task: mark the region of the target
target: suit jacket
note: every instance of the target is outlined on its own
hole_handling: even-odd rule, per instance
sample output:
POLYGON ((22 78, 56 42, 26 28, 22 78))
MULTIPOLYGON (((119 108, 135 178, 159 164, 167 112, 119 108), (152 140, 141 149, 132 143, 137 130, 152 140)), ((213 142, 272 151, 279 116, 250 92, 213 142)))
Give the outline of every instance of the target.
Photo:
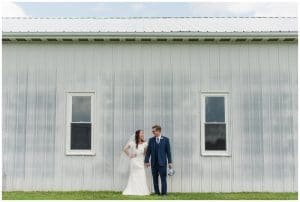
POLYGON ((156 159, 155 151, 155 147, 158 146, 158 159, 157 159, 160 166, 167 166, 167 162, 170 163, 172 163, 171 152, 170 143, 168 138, 164 136, 161 136, 160 142, 157 146, 156 139, 156 138, 155 136, 151 138, 150 138, 148 142, 148 145, 146 153, 144 162, 147 163, 149 163, 149 159, 151 155, 151 165, 152 167, 155 163, 156 159))

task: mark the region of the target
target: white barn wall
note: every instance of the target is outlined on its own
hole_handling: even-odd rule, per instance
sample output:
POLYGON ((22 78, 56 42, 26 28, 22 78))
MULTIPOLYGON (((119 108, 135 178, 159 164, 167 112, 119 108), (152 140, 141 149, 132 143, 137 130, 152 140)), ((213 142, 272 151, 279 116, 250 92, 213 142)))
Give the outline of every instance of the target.
MULTIPOLYGON (((297 44, 280 42, 272 43, 152 43, 118 43, 3 43, 3 174, 3 190, 123 190, 128 176, 120 174, 118 166, 121 149, 128 138, 136 129, 143 128, 148 139, 151 134, 151 126, 158 123, 162 125, 163 131, 171 140, 171 147, 176 175, 168 180, 168 192, 229 192, 252 191, 297 191, 297 110, 297 44), (229 92, 229 136, 231 157, 202 156, 200 152, 200 91, 220 90, 229 92), (95 156, 66 156, 66 91, 95 91, 95 123, 94 128, 95 156)), ((151 186, 151 175, 148 168, 147 175, 151 186)))

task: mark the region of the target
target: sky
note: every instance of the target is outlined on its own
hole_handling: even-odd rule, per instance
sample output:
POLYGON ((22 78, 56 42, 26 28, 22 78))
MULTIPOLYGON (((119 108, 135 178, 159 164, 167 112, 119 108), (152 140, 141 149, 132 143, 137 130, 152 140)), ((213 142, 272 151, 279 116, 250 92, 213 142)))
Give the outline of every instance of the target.
POLYGON ((211 3, 203 2, 131 2, 90 2, 86 3, 80 2, 22 2, 4 1, 3 5, 3 17, 199 17, 203 16, 216 17, 238 17, 262 16, 273 17, 297 17, 297 3, 293 2, 284 3, 280 2, 265 2, 261 3, 253 2, 247 2, 243 3, 235 2, 215 2, 211 3))

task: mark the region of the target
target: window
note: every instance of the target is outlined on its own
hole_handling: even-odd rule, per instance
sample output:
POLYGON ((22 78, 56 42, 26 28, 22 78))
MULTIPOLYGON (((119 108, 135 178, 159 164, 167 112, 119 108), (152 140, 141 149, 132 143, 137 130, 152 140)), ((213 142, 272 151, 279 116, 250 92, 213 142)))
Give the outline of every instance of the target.
POLYGON ((229 155, 228 148, 228 126, 227 121, 228 123, 227 104, 227 93, 202 93, 201 108, 201 151, 203 155, 218 155, 222 156, 225 155, 229 155))
POLYGON ((67 151, 67 155, 94 155, 93 146, 93 125, 94 97, 94 93, 68 93, 67 100, 67 151))

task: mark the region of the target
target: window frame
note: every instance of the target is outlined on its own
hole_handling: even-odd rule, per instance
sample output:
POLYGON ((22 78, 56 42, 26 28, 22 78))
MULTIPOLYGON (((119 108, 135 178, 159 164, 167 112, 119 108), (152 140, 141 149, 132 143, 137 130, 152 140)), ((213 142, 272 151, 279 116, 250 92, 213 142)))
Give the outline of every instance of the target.
POLYGON ((90 92, 67 92, 67 98, 66 117, 66 155, 96 155, 94 145, 94 128, 95 126, 94 121, 95 101, 94 102, 95 96, 95 92, 88 91, 90 92), (71 123, 91 123, 91 149, 88 150, 84 149, 71 149, 71 123), (72 97, 74 96, 91 96, 91 121, 89 122, 72 122, 72 97))
POLYGON ((206 156, 231 156, 230 149, 230 137, 228 133, 229 133, 229 117, 228 110, 229 112, 228 96, 228 92, 201 92, 201 109, 200 113, 201 113, 200 121, 200 125, 201 129, 200 128, 201 134, 201 155, 206 156), (205 119, 206 115, 205 98, 208 97, 224 97, 224 108, 225 118, 224 122, 206 122, 208 123, 214 123, 218 124, 219 123, 225 123, 226 131, 225 129, 226 135, 226 150, 205 150, 205 125, 206 123, 205 119))

